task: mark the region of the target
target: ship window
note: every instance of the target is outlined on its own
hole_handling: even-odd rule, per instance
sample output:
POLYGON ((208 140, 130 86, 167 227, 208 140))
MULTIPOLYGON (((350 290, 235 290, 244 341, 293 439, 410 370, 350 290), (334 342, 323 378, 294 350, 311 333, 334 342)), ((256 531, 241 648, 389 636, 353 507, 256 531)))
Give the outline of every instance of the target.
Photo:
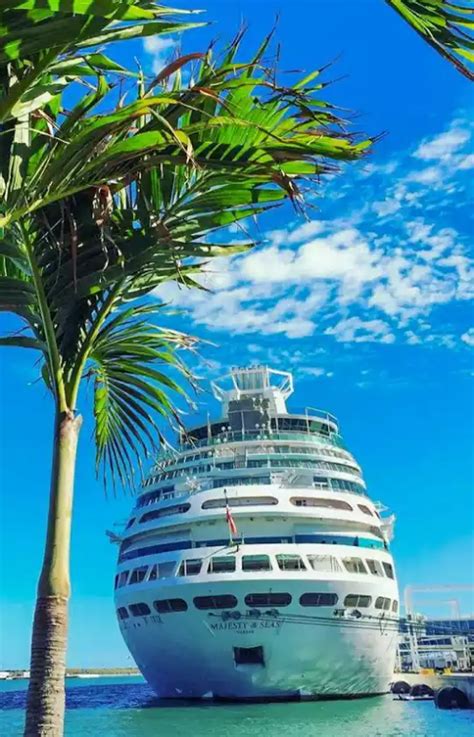
POLYGON ((114 589, 117 589, 118 585, 118 581, 119 577, 117 573, 115 576, 114 583, 114 589))
POLYGON ((155 519, 161 518, 169 516, 176 514, 181 514, 187 512, 190 508, 191 504, 187 503, 185 504, 177 505, 173 505, 160 509, 147 512, 140 518, 139 522, 142 523, 155 519))
POLYGON ((334 556, 326 555, 309 555, 307 556, 310 566, 315 570, 321 572, 339 572, 342 570, 340 565, 338 561, 334 556))
POLYGON ((148 568, 147 566, 142 566, 132 570, 130 578, 129 583, 130 584, 138 583, 143 581, 146 575, 148 568))
POLYGON ((391 601, 389 598, 381 597, 377 597, 376 601, 375 602, 375 608, 380 609, 387 611, 390 609, 391 601))
POLYGON ((257 593, 247 594, 245 597, 245 605, 252 607, 283 607, 287 606, 291 603, 292 599, 291 595, 288 593, 276 593, 266 592, 264 593, 257 593))
POLYGON ((317 488, 329 488, 329 480, 327 477, 315 476, 314 475, 313 480, 314 486, 317 488))
MULTIPOLYGON (((228 499, 228 506, 232 507, 245 506, 269 506, 278 504, 278 499, 271 496, 256 496, 252 497, 239 497, 228 499)), ((204 502, 201 506, 202 509, 223 508, 227 507, 225 499, 211 499, 204 502)))
POLYGON ((363 562, 360 558, 351 557, 349 558, 343 558, 343 563, 347 571, 353 573, 368 573, 363 562))
POLYGON ((213 596, 202 596, 194 597, 193 601, 196 608, 201 610, 218 609, 228 609, 236 607, 238 602, 235 596, 231 595, 217 595, 213 596))
POLYGON ((230 487, 244 485, 253 485, 270 484, 270 476, 249 476, 237 477, 235 476, 231 478, 214 479, 213 483, 213 487, 216 488, 230 487))
POLYGON ((136 519, 135 517, 132 517, 129 521, 127 525, 126 524, 126 529, 129 529, 134 523, 136 519))
POLYGON ((392 605, 392 611, 393 613, 397 613, 398 611, 398 602, 397 600, 393 600, 392 605))
POLYGON ((191 559, 183 560, 180 565, 177 575, 180 576, 190 576, 199 574, 201 570, 202 562, 201 557, 196 559, 191 559))
POLYGON ((209 564, 207 573, 223 573, 234 572, 236 569, 236 560, 234 555, 230 555, 228 556, 215 556, 211 558, 209 564))
POLYGON ((148 581, 153 581, 157 579, 158 577, 158 565, 156 564, 151 567, 150 572, 148 577, 148 581))
POLYGON ((368 515, 373 516, 372 512, 371 511, 367 506, 362 504, 358 504, 358 508, 364 513, 368 515))
POLYGON ((134 617, 139 616, 143 616, 150 615, 151 611, 148 605, 142 601, 138 603, 130 604, 129 608, 130 612, 134 617))
POLYGON ((370 606, 372 600, 370 596, 364 595, 360 595, 350 594, 345 597, 344 602, 344 606, 351 607, 366 608, 370 606))
POLYGON ((289 500, 293 505, 298 506, 329 508, 352 511, 353 509, 351 505, 344 501, 334 499, 316 498, 297 497, 293 497, 289 500))
POLYGON ((277 564, 281 571, 282 570, 293 571, 306 570, 306 567, 302 558, 298 555, 282 555, 276 555, 277 564))
POLYGON ((118 583, 118 587, 121 587, 126 585, 129 573, 128 569, 127 571, 122 571, 119 576, 118 583))
POLYGON ((242 571, 248 571, 271 570, 272 568, 269 556, 265 555, 247 555, 242 557, 242 571))
POLYGON ((389 563, 383 562, 383 567, 388 578, 394 579, 394 575, 393 566, 389 563))
POLYGON ((381 563, 379 561, 371 559, 367 559, 366 562, 368 567, 371 574, 383 577, 383 571, 381 563))
POLYGON ((337 489, 348 491, 361 494, 365 493, 365 488, 360 484, 356 482, 333 478, 331 480, 331 487, 337 489))
POLYGON ((337 604, 338 598, 337 594, 331 593, 305 593, 300 597, 299 602, 301 606, 306 607, 310 607, 333 606, 337 604))
POLYGON ((119 618, 119 619, 123 620, 129 618, 129 614, 126 608, 127 607, 121 607, 117 609, 117 614, 119 618))
POLYGON ((176 566, 176 561, 166 561, 158 564, 159 579, 173 577, 176 566))
POLYGON ((258 665, 265 666, 263 650, 263 646, 258 646, 249 648, 241 647, 233 647, 234 655, 234 661, 236 665, 258 665))
POLYGON ((186 611, 188 608, 186 601, 180 598, 172 598, 170 599, 155 600, 153 603, 154 608, 158 613, 162 613, 177 612, 186 611))

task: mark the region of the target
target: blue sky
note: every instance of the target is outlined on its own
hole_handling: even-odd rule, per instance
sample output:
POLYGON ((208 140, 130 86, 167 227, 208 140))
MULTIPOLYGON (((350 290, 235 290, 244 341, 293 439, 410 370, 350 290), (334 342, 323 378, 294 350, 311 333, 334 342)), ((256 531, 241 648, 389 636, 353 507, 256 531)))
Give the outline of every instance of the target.
MULTIPOLYGON (((192 293, 167 286, 157 296, 171 300, 183 310, 171 323, 205 339, 196 367, 205 384, 235 363, 263 362, 295 372, 294 406, 311 405, 327 408, 339 417, 346 442, 363 466, 371 495, 385 503, 397 516, 393 548, 401 584, 467 583, 473 579, 473 394, 472 390, 474 327, 469 257, 472 224, 468 205, 474 160, 472 141, 472 105, 467 82, 429 48, 380 0, 254 1, 202 3, 213 26, 187 33, 178 45, 178 37, 132 44, 119 58, 139 57, 146 70, 157 69, 180 48, 185 52, 202 50, 212 37, 226 42, 245 19, 250 24, 242 55, 249 54, 280 13, 277 38, 281 45, 279 69, 312 70, 339 56, 327 79, 344 78, 324 91, 331 101, 359 112, 353 127, 371 134, 387 132, 368 161, 350 167, 337 178, 307 195, 316 207, 309 222, 297 217, 289 205, 264 216, 258 225, 259 248, 250 254, 214 263, 204 281, 213 294, 192 293)), ((4 350, 0 370, 1 537, 0 544, 0 668, 27 665, 33 600, 41 560, 49 478, 52 407, 28 352, 4 350)), ((117 521, 124 520, 132 503, 130 497, 107 498, 95 478, 88 395, 83 392, 81 409, 86 415, 79 456, 73 536, 71 624, 68 661, 71 666, 110 666, 131 663, 115 622, 112 595, 116 551, 104 534, 117 521)), ((433 605, 422 603, 429 613, 450 611, 444 599, 458 596, 465 614, 474 610, 468 594, 433 594, 433 605)))

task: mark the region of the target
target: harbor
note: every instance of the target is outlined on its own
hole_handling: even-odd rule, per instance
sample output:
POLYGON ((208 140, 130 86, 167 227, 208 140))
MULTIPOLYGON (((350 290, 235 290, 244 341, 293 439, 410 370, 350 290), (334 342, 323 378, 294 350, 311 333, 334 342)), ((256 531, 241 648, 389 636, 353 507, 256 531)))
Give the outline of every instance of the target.
MULTIPOLYGON (((143 681, 134 679, 102 679, 88 682, 84 680, 74 686, 67 685, 67 704, 66 737, 156 737, 157 732, 164 735, 172 734, 178 737, 218 737, 223 734, 229 737, 269 737, 342 737, 345 733, 355 737, 367 737, 368 732, 379 737, 436 737, 454 734, 458 737, 472 737, 473 713, 467 710, 443 711, 435 708, 432 702, 419 702, 405 703, 389 695, 358 700, 291 703, 247 704, 216 704, 188 702, 160 701, 143 681)), ((22 711, 25 701, 25 682, 7 683, 8 693, 0 683, 0 733, 6 737, 21 737, 22 711)))

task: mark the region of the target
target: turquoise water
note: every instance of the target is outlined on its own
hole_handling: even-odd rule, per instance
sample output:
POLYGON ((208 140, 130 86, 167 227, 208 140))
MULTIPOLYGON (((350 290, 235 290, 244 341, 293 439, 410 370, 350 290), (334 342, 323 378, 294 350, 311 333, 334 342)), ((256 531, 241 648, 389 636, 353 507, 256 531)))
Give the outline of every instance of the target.
MULTIPOLYGON (((146 684, 139 678, 103 678, 93 679, 68 680, 66 731, 66 737, 277 737, 395 737, 471 737, 474 733, 474 713, 470 711, 438 711, 432 702, 402 702, 387 696, 351 701, 259 704, 239 704, 180 703, 157 700, 146 684)), ((0 734, 4 737, 21 737, 26 681, 13 681, 0 683, 0 734)))

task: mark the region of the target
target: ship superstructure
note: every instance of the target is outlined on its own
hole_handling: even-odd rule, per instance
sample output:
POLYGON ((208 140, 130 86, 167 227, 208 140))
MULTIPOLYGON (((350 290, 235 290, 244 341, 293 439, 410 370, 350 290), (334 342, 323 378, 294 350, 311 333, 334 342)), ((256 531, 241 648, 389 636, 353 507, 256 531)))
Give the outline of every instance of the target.
POLYGON ((270 698, 358 696, 385 692, 393 672, 398 628, 398 590, 389 546, 394 517, 381 518, 381 507, 370 499, 359 465, 344 445, 335 416, 309 407, 298 413, 288 413, 285 403, 293 390, 292 374, 259 366, 233 369, 224 380, 213 384, 215 397, 222 403, 222 414, 218 421, 206 421, 181 433, 177 450, 161 453, 146 482, 122 534, 115 585, 116 608, 122 634, 141 672, 161 697, 270 698))

